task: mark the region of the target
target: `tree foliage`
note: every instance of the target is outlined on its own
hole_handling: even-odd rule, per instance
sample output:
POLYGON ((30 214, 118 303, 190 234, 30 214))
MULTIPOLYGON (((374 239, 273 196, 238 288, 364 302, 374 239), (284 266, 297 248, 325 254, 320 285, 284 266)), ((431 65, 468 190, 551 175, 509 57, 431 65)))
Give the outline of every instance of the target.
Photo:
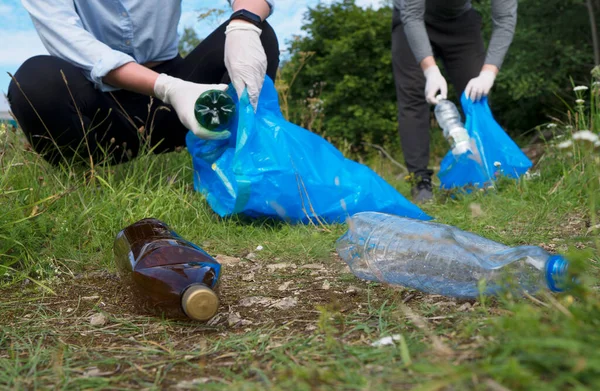
MULTIPOLYGON (((281 75, 286 88, 286 102, 290 120, 319 132, 335 141, 346 140, 357 148, 363 142, 384 143, 397 140, 396 98, 391 63, 391 7, 384 7, 377 10, 360 8, 353 0, 342 0, 329 5, 320 4, 307 11, 303 28, 304 36, 296 38, 290 45, 290 59, 283 64, 281 75)), ((520 0, 519 5, 517 31, 502 70, 497 80, 490 98, 491 106, 497 120, 513 135, 518 135, 548 120, 548 116, 565 111, 561 98, 572 95, 569 77, 577 83, 585 83, 590 77, 590 70, 593 66, 593 52, 588 11, 583 0, 520 0)), ((484 39, 488 43, 492 26, 490 0, 475 2, 484 19, 484 39)))
POLYGON ((283 65, 282 78, 289 86, 290 120, 306 126, 305 115, 306 110, 321 113, 323 120, 315 125, 324 135, 338 140, 345 139, 356 145, 365 139, 379 143, 395 136, 397 127, 393 76, 391 70, 391 8, 363 10, 352 1, 347 0, 329 5, 321 4, 309 9, 303 30, 307 33, 305 37, 298 38, 290 44, 291 59, 283 65))
POLYGON ((185 27, 182 35, 180 39, 178 44, 178 48, 179 52, 182 57, 186 57, 202 40, 198 36, 195 30, 191 27, 185 27))

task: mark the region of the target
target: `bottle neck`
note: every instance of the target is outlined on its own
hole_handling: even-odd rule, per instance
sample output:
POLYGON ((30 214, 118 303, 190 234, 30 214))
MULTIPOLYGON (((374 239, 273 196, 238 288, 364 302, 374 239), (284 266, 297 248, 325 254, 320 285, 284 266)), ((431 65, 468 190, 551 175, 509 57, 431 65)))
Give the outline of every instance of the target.
POLYGON ((565 278, 567 274, 568 268, 568 261, 563 257, 559 255, 549 257, 546 263, 546 271, 545 275, 547 284, 549 289, 553 292, 560 292, 564 291, 565 278))

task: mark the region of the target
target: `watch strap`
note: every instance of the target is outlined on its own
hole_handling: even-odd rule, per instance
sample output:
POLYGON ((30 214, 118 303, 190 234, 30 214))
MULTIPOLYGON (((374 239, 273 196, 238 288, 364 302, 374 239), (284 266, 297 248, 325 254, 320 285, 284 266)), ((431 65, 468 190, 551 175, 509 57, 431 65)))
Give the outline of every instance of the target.
POLYGON ((233 20, 243 20, 248 22, 260 28, 262 23, 262 20, 260 16, 253 13, 244 9, 240 9, 242 10, 235 11, 230 17, 230 21, 233 20))

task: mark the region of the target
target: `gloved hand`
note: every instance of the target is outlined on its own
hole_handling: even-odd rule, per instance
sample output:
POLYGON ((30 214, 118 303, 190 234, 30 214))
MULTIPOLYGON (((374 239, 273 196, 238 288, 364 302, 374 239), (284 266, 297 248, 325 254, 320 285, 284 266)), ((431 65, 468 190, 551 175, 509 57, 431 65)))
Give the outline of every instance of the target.
POLYGON ((465 89, 465 95, 475 102, 479 100, 484 96, 488 95, 494 83, 496 76, 494 72, 487 70, 483 70, 485 71, 481 71, 479 76, 470 80, 465 89))
POLYGON ((177 114, 180 121, 184 126, 192 131, 199 138, 210 140, 216 140, 225 139, 230 136, 230 132, 226 130, 218 132, 208 130, 200 126, 195 116, 194 109, 195 103, 199 96, 206 91, 213 89, 224 91, 229 87, 225 84, 199 84, 190 82, 164 74, 160 74, 155 83, 154 88, 154 93, 156 97, 165 103, 172 105, 177 114))
POLYGON ((434 65, 435 66, 431 66, 424 71, 424 75, 426 79, 425 95, 426 99, 429 104, 434 105, 438 103, 437 92, 439 91, 442 98, 445 99, 447 98, 447 89, 448 91, 447 83, 445 79, 442 75, 440 71, 438 66, 434 65))
POLYGON ((234 87, 239 98, 247 86, 250 102, 255 110, 265 77, 267 68, 267 58, 260 37, 262 30, 255 26, 246 22, 233 20, 229 24, 226 30, 225 51, 225 64, 234 87))

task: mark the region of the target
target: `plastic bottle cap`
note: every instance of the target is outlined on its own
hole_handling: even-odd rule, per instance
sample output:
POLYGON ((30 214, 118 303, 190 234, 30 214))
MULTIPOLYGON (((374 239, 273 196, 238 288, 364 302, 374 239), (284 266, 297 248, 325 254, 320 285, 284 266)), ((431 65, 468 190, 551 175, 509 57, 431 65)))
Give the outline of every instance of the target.
POLYGON ((194 114, 199 124, 207 130, 216 131, 221 131, 227 129, 230 125, 236 111, 236 107, 232 98, 224 91, 214 89, 206 91, 199 96, 196 101, 194 107, 194 114))
POLYGON ((196 320, 203 321, 210 319, 216 314, 219 304, 219 300, 216 294, 209 288, 200 284, 195 284, 187 288, 182 298, 182 307, 186 315, 191 318, 196 320))
POLYGON ((562 286, 564 282, 563 280, 567 273, 568 265, 568 261, 563 257, 559 255, 554 255, 548 259, 546 266, 546 281, 549 289, 554 292, 561 292, 564 290, 562 286))

